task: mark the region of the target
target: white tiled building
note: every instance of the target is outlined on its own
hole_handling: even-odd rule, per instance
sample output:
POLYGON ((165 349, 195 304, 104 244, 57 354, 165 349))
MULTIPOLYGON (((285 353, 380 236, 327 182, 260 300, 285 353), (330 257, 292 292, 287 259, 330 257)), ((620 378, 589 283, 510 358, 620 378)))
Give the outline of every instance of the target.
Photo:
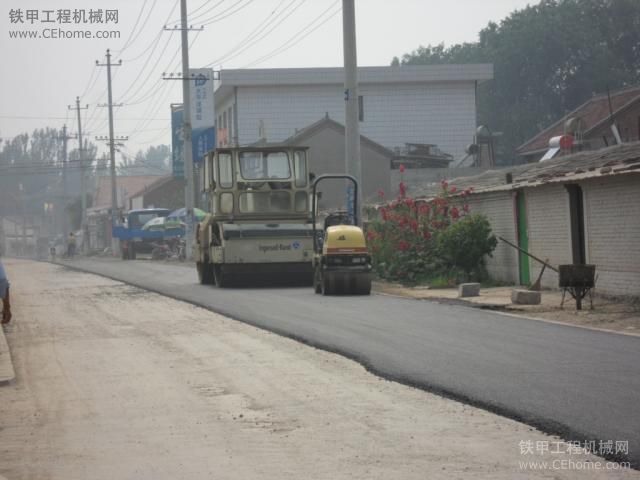
MULTIPOLYGON (((409 143, 431 143, 457 158, 464 154, 464 148, 473 141, 476 128, 476 85, 493 78, 493 67, 489 64, 472 64, 468 65, 444 65, 359 68, 359 91, 361 110, 361 134, 390 149, 409 143)), ((270 142, 282 141, 327 114, 340 123, 345 123, 344 86, 343 68, 307 68, 295 69, 222 70, 215 94, 219 144, 249 144, 264 138, 270 142)))

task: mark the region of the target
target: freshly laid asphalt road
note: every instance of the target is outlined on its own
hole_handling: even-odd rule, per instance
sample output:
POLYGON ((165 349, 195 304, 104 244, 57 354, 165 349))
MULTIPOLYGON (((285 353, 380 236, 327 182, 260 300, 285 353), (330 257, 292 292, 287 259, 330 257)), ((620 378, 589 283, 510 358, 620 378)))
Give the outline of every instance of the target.
POLYGON ((597 441, 628 442, 629 453, 618 457, 632 462, 636 469, 640 464, 640 338, 518 318, 467 307, 378 295, 367 297, 325 297, 314 294, 312 288, 276 288, 222 289, 198 285, 195 270, 186 266, 145 261, 129 261, 76 259, 69 266, 100 274, 208 308, 224 315, 354 359, 381 376, 477 405, 535 426, 546 432, 559 434, 566 441, 597 441))

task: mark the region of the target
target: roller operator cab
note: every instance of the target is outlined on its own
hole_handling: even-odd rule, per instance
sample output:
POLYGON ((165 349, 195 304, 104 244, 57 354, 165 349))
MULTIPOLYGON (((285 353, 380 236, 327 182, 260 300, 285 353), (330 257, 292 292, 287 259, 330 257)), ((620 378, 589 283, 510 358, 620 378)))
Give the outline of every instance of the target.
POLYGON ((314 228, 314 286, 315 292, 325 295, 348 294, 355 295, 369 295, 371 291, 372 275, 371 257, 368 250, 363 230, 359 227, 350 223, 357 224, 357 182, 353 177, 344 175, 325 175, 318 178, 314 183, 312 192, 313 204, 312 208, 314 228), (337 212, 329 215, 325 218, 322 231, 316 231, 315 210, 316 188, 319 182, 326 178, 341 179, 346 179, 352 182, 354 187, 352 215, 345 212, 337 212))
POLYGON ((210 213, 196 228, 194 251, 200 283, 221 286, 250 284, 259 281, 284 281, 299 284, 311 284, 313 280, 312 258, 313 254, 309 172, 306 147, 297 147, 272 145, 267 147, 251 147, 219 148, 208 154, 205 162, 202 189, 208 200, 210 213))

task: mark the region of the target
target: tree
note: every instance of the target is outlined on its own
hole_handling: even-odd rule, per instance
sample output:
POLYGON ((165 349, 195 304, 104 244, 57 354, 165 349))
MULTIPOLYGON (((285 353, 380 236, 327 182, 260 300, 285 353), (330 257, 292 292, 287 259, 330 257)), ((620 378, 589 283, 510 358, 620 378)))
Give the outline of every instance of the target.
MULTIPOLYGON (((61 212, 65 210, 71 198, 76 196, 79 203, 80 185, 80 157, 78 149, 71 150, 68 155, 67 172, 67 198, 63 196, 63 178, 62 131, 51 128, 35 129, 31 134, 24 133, 2 142, 0 153, 0 215, 46 216, 51 214, 47 211, 48 205, 52 205, 61 212)), ((83 156, 87 170, 87 191, 89 195, 91 187, 92 166, 95 159, 97 148, 93 143, 85 140, 83 156)))
POLYGON ((478 278, 483 275, 486 255, 490 256, 497 245, 497 239, 492 233, 490 224, 485 216, 478 214, 472 214, 464 217, 438 234, 437 239, 437 252, 450 269, 461 269, 469 280, 474 272, 478 278))
POLYGON ((123 156, 123 160, 119 167, 121 174, 126 175, 165 175, 171 173, 171 166, 170 162, 171 156, 171 150, 169 146, 165 145, 150 146, 146 151, 139 150, 133 159, 128 156, 123 156))
POLYGON ((423 47, 393 60, 392 64, 402 65, 491 62, 494 66, 494 80, 478 86, 478 122, 489 126, 493 131, 503 131, 501 163, 512 163, 515 158, 515 149, 525 141, 590 98, 594 94, 640 83, 640 3, 636 0, 544 0, 537 4, 512 13, 499 23, 490 22, 479 34, 478 42, 449 46, 439 45, 423 47))

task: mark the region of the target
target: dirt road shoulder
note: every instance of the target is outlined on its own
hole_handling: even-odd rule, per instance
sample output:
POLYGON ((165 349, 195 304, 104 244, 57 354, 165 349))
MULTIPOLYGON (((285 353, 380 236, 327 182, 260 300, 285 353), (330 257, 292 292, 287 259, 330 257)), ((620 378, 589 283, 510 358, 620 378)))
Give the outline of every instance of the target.
POLYGON ((604 460, 578 451, 553 454, 543 448, 566 443, 514 421, 422 391, 380 379, 355 362, 217 315, 207 310, 100 277, 44 263, 12 261, 7 264, 15 287, 14 303, 16 323, 7 336, 13 352, 17 380, 0 389, 0 418, 5 419, 0 434, 2 457, 0 473, 8 478, 91 479, 133 478, 244 479, 425 479, 476 478, 514 479, 640 478, 639 472, 606 469, 604 460), (604 465, 597 471, 551 465, 553 459, 604 465), (549 460, 547 469, 533 464, 549 460))

